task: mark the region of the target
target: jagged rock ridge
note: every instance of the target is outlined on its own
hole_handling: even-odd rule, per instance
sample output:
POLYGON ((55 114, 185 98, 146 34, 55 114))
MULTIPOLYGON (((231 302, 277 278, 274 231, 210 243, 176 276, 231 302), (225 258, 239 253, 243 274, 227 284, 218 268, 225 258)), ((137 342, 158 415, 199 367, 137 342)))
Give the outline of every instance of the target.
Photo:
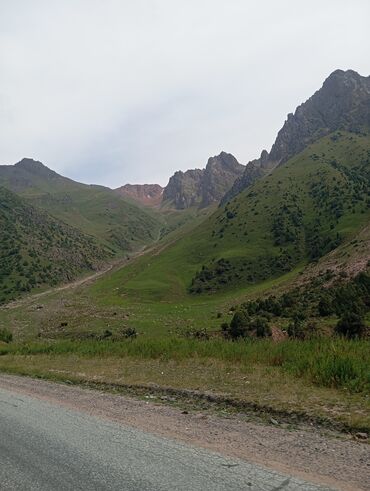
POLYGON ((222 200, 223 204, 253 183, 267 171, 286 162, 289 158, 303 150, 307 146, 320 138, 337 130, 344 129, 355 132, 370 126, 370 77, 364 77, 352 70, 336 70, 325 80, 323 86, 310 98, 298 107, 294 114, 289 114, 272 147, 269 154, 265 149, 259 158, 248 163, 244 173, 234 184, 222 200))
POLYGON ((232 186, 236 179, 243 174, 245 167, 237 161, 234 156, 225 152, 222 152, 217 156, 210 158, 205 169, 193 169, 185 172, 177 171, 170 179, 168 184, 163 191, 163 202, 170 202, 176 209, 185 209, 194 206, 204 207, 219 201, 232 186))

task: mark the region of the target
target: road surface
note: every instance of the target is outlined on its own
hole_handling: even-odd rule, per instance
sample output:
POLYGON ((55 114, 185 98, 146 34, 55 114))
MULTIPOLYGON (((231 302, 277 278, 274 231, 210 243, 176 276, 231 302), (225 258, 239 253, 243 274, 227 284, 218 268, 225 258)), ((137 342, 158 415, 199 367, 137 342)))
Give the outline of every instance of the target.
POLYGON ((122 490, 133 491, 180 490, 193 491, 250 490, 259 491, 286 490, 315 491, 332 489, 312 484, 268 470, 247 462, 183 444, 105 419, 5 389, 0 387, 0 490, 33 490, 37 491, 70 490, 122 490))

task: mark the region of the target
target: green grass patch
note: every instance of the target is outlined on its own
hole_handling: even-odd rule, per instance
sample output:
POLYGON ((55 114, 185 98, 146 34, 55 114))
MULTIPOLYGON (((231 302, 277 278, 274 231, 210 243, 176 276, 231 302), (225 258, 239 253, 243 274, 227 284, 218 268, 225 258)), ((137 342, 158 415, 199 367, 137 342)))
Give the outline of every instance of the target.
POLYGON ((316 386, 339 388, 355 392, 367 392, 370 388, 370 375, 369 362, 370 342, 361 340, 323 339, 304 341, 289 340, 278 343, 274 343, 268 340, 249 340, 234 342, 219 340, 202 341, 170 337, 154 339, 136 339, 128 341, 79 341, 67 340, 52 342, 33 342, 18 344, 12 344, 0 347, 0 355, 53 355, 58 356, 71 354, 89 358, 114 357, 122 358, 129 357, 146 360, 176 361, 194 358, 199 359, 215 359, 245 368, 250 368, 256 365, 279 368, 296 377, 303 378, 316 386))

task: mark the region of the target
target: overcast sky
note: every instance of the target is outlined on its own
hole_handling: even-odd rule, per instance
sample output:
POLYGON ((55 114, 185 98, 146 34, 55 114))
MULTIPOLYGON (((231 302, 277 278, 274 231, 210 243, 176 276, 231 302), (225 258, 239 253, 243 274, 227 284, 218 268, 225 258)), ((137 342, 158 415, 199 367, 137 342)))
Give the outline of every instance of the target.
POLYGON ((288 113, 320 87, 324 79, 336 68, 353 69, 366 76, 370 74, 370 0, 99 0, 0 0, 0 164, 13 164, 25 156, 37 159, 64 175, 80 181, 117 187, 125 183, 157 182, 164 185, 175 170, 206 166, 207 158, 224 150, 234 154, 242 164, 257 157, 263 148, 269 150, 288 113))

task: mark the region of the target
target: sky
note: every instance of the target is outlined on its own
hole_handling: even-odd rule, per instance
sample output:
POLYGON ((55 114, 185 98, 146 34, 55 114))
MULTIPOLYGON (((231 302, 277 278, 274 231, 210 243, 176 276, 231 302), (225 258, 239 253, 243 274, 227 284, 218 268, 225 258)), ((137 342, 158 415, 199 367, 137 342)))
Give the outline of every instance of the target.
POLYGON ((0 0, 0 164, 12 164, 25 157, 35 158, 63 175, 82 182, 100 184, 115 188, 127 183, 157 183, 165 185, 174 171, 205 167, 209 157, 224 151, 231 152, 242 164, 258 157, 263 148, 269 150, 287 115, 320 88, 326 77, 337 68, 357 70, 363 76, 370 76, 370 0, 64 0, 0 0))

